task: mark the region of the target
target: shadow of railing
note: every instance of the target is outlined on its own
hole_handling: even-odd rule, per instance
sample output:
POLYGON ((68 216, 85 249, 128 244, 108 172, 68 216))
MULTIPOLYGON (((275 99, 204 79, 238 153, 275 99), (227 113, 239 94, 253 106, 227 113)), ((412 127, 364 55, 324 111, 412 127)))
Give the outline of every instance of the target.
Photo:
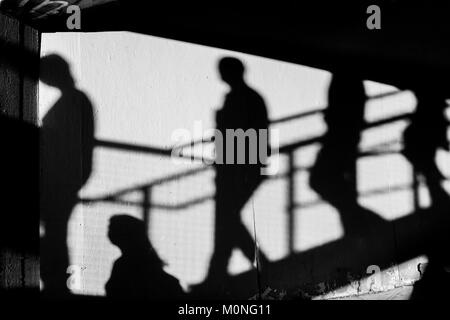
MULTIPOLYGON (((144 222, 148 225, 152 209, 160 209, 168 211, 178 211, 213 200, 216 195, 212 194, 204 195, 176 204, 159 203, 152 199, 152 195, 155 187, 171 182, 194 176, 213 169, 213 165, 203 165, 196 168, 155 179, 148 183, 133 186, 115 191, 103 196, 79 199, 83 203, 93 203, 104 202, 140 206, 144 222), (140 191, 142 201, 131 201, 120 199, 124 194, 140 191)), ((288 233, 286 238, 289 255, 284 261, 290 261, 291 257, 295 260, 300 255, 294 250, 295 218, 295 211, 302 208, 309 208, 323 202, 319 199, 304 203, 296 203, 295 198, 297 192, 295 178, 296 173, 310 170, 310 166, 295 166, 295 152, 302 148, 316 144, 320 144, 324 136, 312 136, 296 142, 281 146, 276 151, 280 154, 287 156, 288 161, 286 172, 268 177, 268 180, 287 179, 286 210, 288 233)), ((179 153, 174 154, 171 148, 163 148, 152 146, 141 146, 118 142, 102 140, 96 140, 96 146, 102 148, 170 157, 174 156, 191 160, 212 163, 211 159, 207 159, 202 155, 179 153)), ((401 152, 401 141, 389 141, 372 146, 366 150, 359 152, 358 158, 366 157, 382 156, 401 152)), ((362 196, 380 194, 397 190, 412 189, 413 193, 414 212, 420 212, 418 197, 418 186, 417 175, 414 171, 411 185, 390 185, 388 190, 381 188, 366 191, 358 195, 362 196)), ((364 130, 379 127, 401 121, 410 120, 412 113, 404 113, 365 124, 364 130)), ((271 121, 271 126, 322 114, 326 107, 321 108, 277 119, 271 121)), ((307 251, 320 255, 322 248, 340 247, 349 241, 345 238, 307 251)), ((205 137, 176 147, 180 149, 191 148, 197 145, 214 142, 211 137, 205 137)), ((372 100, 395 96, 403 91, 395 91, 373 96, 368 99, 372 100)), ((282 261, 273 263, 276 269, 287 271, 284 267, 276 267, 282 264, 282 261)), ((388 230, 399 221, 395 220, 389 224, 388 230)), ((234 278, 244 279, 248 272, 234 278)), ((310 254, 303 252, 302 257, 310 254)), ((388 262, 379 264, 388 266, 388 262)), ((326 253, 330 249, 323 249, 326 253)), ((404 256, 411 257, 410 253, 404 256)))
MULTIPOLYGON (((205 165, 198 168, 177 173, 156 179, 148 183, 134 186, 118 190, 103 196, 79 199, 84 203, 106 202, 140 206, 143 220, 148 224, 150 212, 152 208, 170 211, 181 210, 214 199, 214 194, 205 195, 174 205, 155 202, 152 198, 154 188, 169 182, 189 177, 213 169, 211 165, 205 165), (130 201, 119 198, 125 194, 137 191, 141 192, 143 201, 130 201)), ((295 203, 295 173, 301 171, 308 171, 310 167, 295 167, 295 154, 298 149, 322 142, 323 136, 315 136, 279 147, 277 152, 288 157, 288 167, 285 173, 281 175, 269 176, 269 180, 284 178, 288 180, 287 205, 287 216, 289 229, 287 243, 290 253, 294 252, 294 234, 295 216, 294 211, 302 206, 295 203)), ((152 146, 144 146, 104 140, 96 140, 96 146, 98 147, 137 153, 142 153, 168 157, 178 157, 196 161, 212 163, 211 159, 207 159, 202 155, 179 153, 174 154, 172 148, 163 148, 152 146)), ((311 116, 321 115, 327 107, 320 107, 315 110, 308 111, 270 121, 272 126, 282 124, 291 121, 304 119, 311 116)), ((397 142, 393 141, 379 146, 373 146, 371 151, 360 152, 359 157, 383 155, 396 151, 389 150, 390 145, 397 142)), ((366 124, 366 129, 380 126, 403 120, 408 120, 411 114, 403 114, 366 124)), ((214 142, 212 137, 204 137, 201 139, 195 140, 182 145, 177 145, 178 149, 192 148, 197 145, 214 142)), ((398 94, 402 91, 394 91, 369 97, 372 100, 390 97, 398 94)))

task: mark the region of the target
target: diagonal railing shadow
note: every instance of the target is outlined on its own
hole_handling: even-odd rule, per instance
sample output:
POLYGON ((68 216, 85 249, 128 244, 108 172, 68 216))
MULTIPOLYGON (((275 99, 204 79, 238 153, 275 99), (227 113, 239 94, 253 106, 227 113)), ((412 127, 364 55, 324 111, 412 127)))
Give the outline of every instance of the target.
MULTIPOLYGON (((192 176, 208 170, 213 170, 212 166, 205 165, 197 168, 174 174, 156 179, 149 183, 133 186, 115 191, 105 195, 80 199, 84 203, 107 202, 141 206, 143 220, 149 222, 150 208, 164 209, 170 211, 185 209, 190 206, 197 205, 213 199, 214 195, 207 195, 198 197, 175 205, 171 204, 156 203, 150 200, 154 188, 169 182, 192 176), (129 192, 141 191, 143 201, 127 201, 119 198, 129 192)), ((298 149, 322 142, 323 136, 315 136, 279 147, 276 151, 288 157, 288 168, 285 174, 268 177, 272 179, 286 178, 288 182, 287 214, 289 229, 287 242, 291 252, 294 252, 293 246, 294 232, 293 225, 295 224, 294 217, 294 210, 299 208, 300 206, 294 202, 294 176, 297 171, 308 170, 310 168, 296 168, 294 161, 294 154, 298 149)), ((174 156, 171 148, 163 148, 152 146, 131 145, 126 143, 101 140, 96 140, 96 146, 99 147, 130 152, 150 154, 168 157, 174 156)), ((271 125, 276 125, 285 123, 289 121, 300 120, 304 119, 308 117, 322 114, 326 107, 318 107, 317 110, 313 110, 277 119, 271 121, 271 125)), ((360 153, 359 157, 369 156, 384 155, 390 152, 389 148, 394 142, 388 142, 384 145, 371 147, 371 151, 365 151, 360 153)), ((402 114, 391 118, 383 119, 367 124, 366 129, 380 126, 403 120, 408 120, 411 114, 402 114)), ((179 149, 190 148, 200 144, 213 143, 212 137, 204 137, 204 138, 196 140, 177 146, 179 149)), ((203 161, 207 160, 210 164, 212 159, 207 159, 202 155, 180 153, 175 156, 193 161, 203 161)), ((394 91, 373 96, 369 98, 371 100, 384 98, 397 95, 402 92, 394 91)))
MULTIPOLYGON (((304 203, 295 203, 295 174, 300 171, 310 171, 310 166, 295 166, 294 153, 302 148, 321 143, 324 136, 313 136, 302 140, 279 147, 278 152, 288 157, 288 167, 285 173, 269 176, 269 180, 286 179, 288 183, 287 189, 286 212, 288 228, 287 239, 289 254, 287 258, 272 263, 269 267, 271 277, 266 278, 268 284, 275 286, 282 283, 285 288, 289 288, 282 278, 282 274, 290 274, 289 269, 301 270, 301 266, 307 265, 306 261, 311 257, 320 257, 327 267, 319 268, 324 276, 314 282, 328 278, 328 283, 335 283, 328 287, 327 292, 347 283, 347 279, 333 280, 330 276, 330 272, 341 265, 331 261, 339 261, 339 252, 346 252, 357 244, 351 239, 343 238, 297 254, 294 249, 295 216, 298 209, 307 208, 320 204, 320 199, 304 203)), ((152 199, 152 194, 155 187, 177 180, 194 176, 214 168, 210 165, 204 165, 196 168, 155 179, 148 183, 133 186, 114 191, 105 195, 80 199, 81 203, 95 203, 104 202, 140 206, 142 213, 142 218, 148 225, 151 209, 161 209, 170 212, 175 212, 213 200, 216 195, 210 194, 200 196, 175 204, 158 203, 152 199), (142 193, 141 201, 129 201, 120 198, 125 195, 137 191, 142 193)), ((388 267, 392 261, 400 262, 418 256, 426 250, 421 246, 415 246, 412 250, 399 248, 392 249, 388 254, 383 254, 383 245, 387 248, 400 241, 392 238, 392 229, 402 229, 411 244, 426 236, 414 228, 409 231, 409 225, 415 225, 428 214, 418 207, 418 181, 414 172, 412 185, 391 185, 388 190, 382 188, 367 190, 359 195, 364 196, 409 189, 413 190, 414 213, 419 213, 418 217, 407 217, 388 222, 379 232, 385 235, 383 242, 377 242, 375 238, 363 239, 364 246, 369 250, 374 250, 373 256, 380 267, 388 267)), ((95 146, 116 150, 157 155, 167 157, 173 156, 172 149, 152 146, 141 146, 118 142, 98 140, 95 146)), ((388 141, 371 147, 366 150, 359 152, 359 158, 365 157, 382 156, 401 152, 401 143, 397 141, 388 141)), ((249 271, 234 277, 230 284, 236 290, 230 289, 233 293, 229 297, 248 297, 255 292, 246 292, 242 284, 247 283, 247 288, 252 288, 250 282, 254 280, 253 271, 249 271)), ((327 108, 323 107, 316 110, 304 112, 271 121, 271 126, 322 114, 327 108)), ((407 113, 382 119, 366 124, 365 129, 375 128, 401 121, 409 120, 412 114, 407 113)), ((191 148, 196 145, 214 142, 209 136, 177 147, 182 148, 191 148)), ((186 154, 180 153, 175 156, 196 161, 205 161, 203 155, 186 154)), ((394 91, 370 97, 370 99, 379 99, 396 95, 403 91, 394 91)), ((306 283, 308 272, 295 272, 299 274, 297 283, 306 283)), ((356 264, 352 267, 365 265, 362 260, 355 259, 356 264)))

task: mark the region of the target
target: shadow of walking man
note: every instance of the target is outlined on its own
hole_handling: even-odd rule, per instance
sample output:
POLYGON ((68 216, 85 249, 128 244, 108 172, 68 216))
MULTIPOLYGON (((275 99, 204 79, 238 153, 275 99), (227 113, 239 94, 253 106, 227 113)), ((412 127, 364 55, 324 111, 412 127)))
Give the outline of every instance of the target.
POLYGON ((216 288, 225 287, 228 263, 234 248, 239 248, 251 262, 256 262, 258 268, 267 264, 267 259, 263 253, 259 251, 252 236, 241 220, 241 211, 264 179, 261 171, 265 166, 269 155, 268 132, 269 121, 264 100, 258 93, 247 85, 244 79, 244 66, 240 60, 228 56, 219 61, 219 72, 223 81, 228 84, 231 90, 226 95, 223 108, 217 111, 216 118, 217 132, 222 139, 215 138, 216 147, 215 180, 216 189, 215 208, 215 234, 214 249, 206 279, 204 283, 216 288), (268 133, 265 137, 259 133, 268 133), (260 140, 266 138, 265 142, 260 140))
POLYGON ((356 176, 356 165, 361 132, 364 126, 364 108, 367 99, 362 80, 342 73, 336 73, 331 80, 328 93, 328 107, 325 113, 325 121, 328 127, 323 143, 311 172, 310 183, 311 188, 339 211, 341 222, 346 236, 365 236, 376 227, 380 226, 385 220, 369 210, 359 205, 356 176))
MULTIPOLYGON (((447 225, 450 221, 450 197, 444 188, 445 177, 441 172, 436 163, 436 156, 439 149, 450 151, 447 133, 449 122, 445 117, 445 110, 447 106, 445 101, 446 97, 443 90, 437 84, 432 87, 428 84, 424 84, 414 90, 418 103, 410 124, 404 132, 404 148, 403 153, 413 166, 416 174, 423 177, 429 192, 432 210, 434 216, 430 217, 436 226, 447 225)), ((427 248, 428 265, 423 276, 414 286, 414 291, 410 299, 414 300, 431 299, 449 299, 449 294, 447 289, 450 282, 450 257, 448 247, 450 240, 449 234, 437 233, 430 236, 432 240, 427 248)))

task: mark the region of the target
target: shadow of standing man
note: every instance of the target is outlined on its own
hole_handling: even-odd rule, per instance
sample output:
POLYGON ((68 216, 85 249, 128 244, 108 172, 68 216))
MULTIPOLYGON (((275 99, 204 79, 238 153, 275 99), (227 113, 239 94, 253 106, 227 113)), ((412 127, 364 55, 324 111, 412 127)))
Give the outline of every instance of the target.
POLYGON ((60 90, 61 94, 59 99, 43 118, 41 130, 40 153, 41 168, 40 173, 40 203, 40 218, 46 232, 41 239, 41 278, 44 285, 44 292, 53 297, 60 297, 69 292, 67 285, 67 269, 69 265, 69 260, 67 242, 67 233, 68 223, 73 209, 77 202, 79 190, 84 186, 92 172, 92 160, 94 141, 94 125, 93 106, 85 93, 76 88, 68 63, 60 56, 54 54, 41 58, 41 81, 60 90))

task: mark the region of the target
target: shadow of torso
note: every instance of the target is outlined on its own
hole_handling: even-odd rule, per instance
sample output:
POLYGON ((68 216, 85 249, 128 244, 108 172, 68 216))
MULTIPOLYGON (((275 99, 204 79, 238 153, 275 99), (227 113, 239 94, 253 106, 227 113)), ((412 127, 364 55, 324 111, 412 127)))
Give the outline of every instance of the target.
POLYGON ((137 299, 150 300, 170 300, 183 298, 184 293, 177 279, 164 271, 158 260, 153 259, 151 255, 147 254, 143 256, 137 253, 121 256, 114 264, 110 278, 105 286, 107 297, 113 299, 129 299, 133 300, 137 299))

